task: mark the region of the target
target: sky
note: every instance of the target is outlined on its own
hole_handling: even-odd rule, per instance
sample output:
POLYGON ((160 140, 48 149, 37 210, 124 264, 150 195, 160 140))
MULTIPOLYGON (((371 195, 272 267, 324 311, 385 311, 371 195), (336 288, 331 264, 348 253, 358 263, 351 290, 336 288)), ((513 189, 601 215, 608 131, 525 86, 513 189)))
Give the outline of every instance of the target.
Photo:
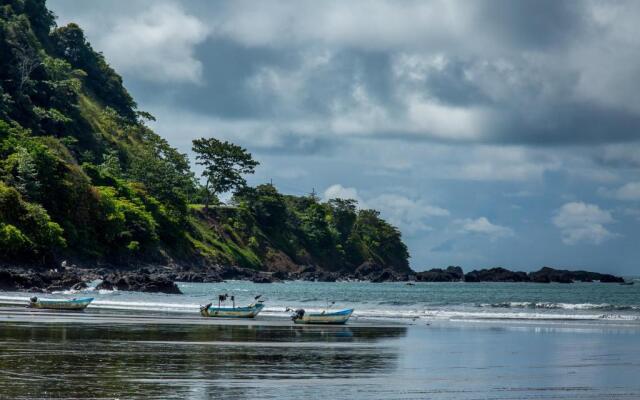
POLYGON ((101 2, 48 0, 61 25, 78 22, 92 44, 120 74, 141 109, 152 113, 158 120, 151 126, 181 151, 190 154, 192 138, 215 137, 245 146, 262 164, 248 182, 258 184, 272 181, 281 192, 300 195, 315 191, 322 198, 355 198, 363 208, 374 208, 402 231, 415 270, 459 264, 466 270, 497 266, 529 271, 547 265, 640 276, 640 2, 634 1, 364 1, 210 1, 134 0, 101 2))

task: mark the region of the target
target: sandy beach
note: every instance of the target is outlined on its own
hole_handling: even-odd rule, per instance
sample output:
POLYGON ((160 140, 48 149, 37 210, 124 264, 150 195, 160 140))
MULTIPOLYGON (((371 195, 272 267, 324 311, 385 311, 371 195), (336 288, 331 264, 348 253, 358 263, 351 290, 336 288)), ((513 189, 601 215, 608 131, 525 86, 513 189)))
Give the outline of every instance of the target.
POLYGON ((0 397, 10 399, 55 398, 151 399, 278 398, 509 399, 632 399, 640 397, 640 347, 640 330, 636 324, 526 321, 426 322, 413 324, 354 322, 344 326, 295 326, 283 318, 261 318, 250 321, 225 321, 165 313, 149 314, 96 310, 79 313, 36 311, 15 307, 1 307, 0 312, 0 397))

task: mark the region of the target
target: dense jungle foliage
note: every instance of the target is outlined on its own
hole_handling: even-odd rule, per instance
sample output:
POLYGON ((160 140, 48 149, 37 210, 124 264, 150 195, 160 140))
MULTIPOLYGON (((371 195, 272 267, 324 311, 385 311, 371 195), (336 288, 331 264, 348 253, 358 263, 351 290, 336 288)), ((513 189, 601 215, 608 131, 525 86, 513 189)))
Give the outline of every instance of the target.
POLYGON ((368 259, 402 272, 408 271, 408 253, 398 230, 384 221, 375 210, 359 210, 354 201, 337 199, 324 203, 313 195, 298 197, 281 194, 270 184, 251 187, 237 184, 231 204, 221 206, 207 185, 202 185, 190 168, 190 160, 144 124, 154 117, 140 110, 123 85, 122 79, 87 41, 81 28, 75 24, 58 27, 44 0, 0 0, 0 259, 9 264, 54 262, 66 258, 86 263, 131 264, 180 262, 189 264, 224 263, 266 270, 291 269, 305 265, 313 265, 330 270, 351 270, 368 259), (201 204, 206 197, 212 204, 207 210, 201 204))

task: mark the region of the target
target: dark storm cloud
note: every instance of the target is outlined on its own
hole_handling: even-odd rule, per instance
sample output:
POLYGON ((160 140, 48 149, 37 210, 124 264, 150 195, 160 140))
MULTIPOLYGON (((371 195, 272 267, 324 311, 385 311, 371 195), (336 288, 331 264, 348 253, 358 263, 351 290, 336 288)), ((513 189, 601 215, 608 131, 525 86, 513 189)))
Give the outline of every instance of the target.
MULTIPOLYGON (((555 1, 411 2, 402 3, 376 2, 365 3, 267 2, 240 2, 181 2, 166 8, 176 20, 182 17, 183 26, 173 26, 166 21, 167 38, 182 37, 176 46, 191 47, 193 51, 166 55, 161 43, 146 53, 152 58, 155 50, 172 68, 157 75, 131 65, 129 55, 111 54, 125 78, 127 83, 144 103, 159 100, 200 114, 230 120, 263 120, 272 127, 274 120, 281 121, 283 142, 299 134, 303 143, 313 143, 309 136, 315 135, 322 144, 329 135, 336 139, 353 135, 402 140, 537 145, 591 144, 639 140, 640 128, 640 95, 630 89, 640 67, 639 46, 631 28, 637 11, 634 6, 622 11, 631 22, 603 19, 619 6, 590 2, 555 1), (194 20, 206 28, 195 26, 193 36, 180 36, 194 20)), ((118 26, 117 19, 129 17, 123 2, 100 6, 103 18, 92 17, 88 5, 80 13, 89 33, 97 36, 96 45, 104 44, 111 52, 140 50, 110 45, 109 35, 119 35, 132 24, 118 26), (92 32, 94 25, 104 31, 92 32)), ((150 10, 135 0, 131 6, 135 13, 147 13, 162 21, 163 12, 154 12, 160 3, 150 10)), ((68 9, 66 0, 58 0, 60 14, 68 9)), ((163 29, 151 24, 154 34, 163 29)))
POLYGON ((314 186, 321 193, 333 187, 358 194, 400 227, 411 250, 413 266, 498 264, 535 266, 550 262, 636 271, 638 222, 617 212, 640 180, 640 92, 636 84, 640 71, 640 1, 446 1, 240 1, 116 0, 107 2, 48 0, 63 24, 73 20, 82 26, 92 44, 122 76, 141 108, 158 117, 152 128, 187 153, 193 138, 214 136, 246 146, 263 164, 254 179, 277 177, 280 190, 304 193, 314 186), (442 206, 451 214, 421 223, 415 214, 442 206), (610 214, 612 223, 590 224, 591 218, 610 214), (507 196, 503 193, 535 193, 535 199, 507 196))
POLYGON ((425 77, 424 91, 441 102, 456 106, 463 106, 479 104, 489 104, 492 100, 486 95, 482 91, 479 87, 469 82, 465 76, 465 70, 468 65, 462 61, 453 60, 444 68, 440 70, 434 71, 425 77))
POLYGON ((270 66, 285 67, 295 62, 295 55, 285 52, 262 48, 250 48, 234 42, 218 38, 211 38, 197 46, 195 54, 203 65, 202 84, 193 86, 181 91, 176 97, 176 101, 195 111, 207 114, 231 118, 254 117, 269 114, 268 110, 269 104, 261 104, 253 94, 249 92, 245 85, 246 81, 256 74, 262 66, 270 66))
POLYGON ((573 103, 555 103, 548 104, 542 118, 530 119, 526 109, 513 110, 492 142, 497 143, 543 145, 573 145, 577 144, 588 145, 635 141, 640 140, 640 115, 629 111, 607 107, 587 102, 577 102, 573 103))
POLYGON ((512 43, 515 50, 535 50, 544 51, 550 48, 565 47, 570 42, 579 38, 586 28, 587 21, 584 14, 584 4, 576 1, 542 0, 531 1, 487 0, 481 2, 481 19, 486 21, 485 28, 491 31, 503 41, 512 43))

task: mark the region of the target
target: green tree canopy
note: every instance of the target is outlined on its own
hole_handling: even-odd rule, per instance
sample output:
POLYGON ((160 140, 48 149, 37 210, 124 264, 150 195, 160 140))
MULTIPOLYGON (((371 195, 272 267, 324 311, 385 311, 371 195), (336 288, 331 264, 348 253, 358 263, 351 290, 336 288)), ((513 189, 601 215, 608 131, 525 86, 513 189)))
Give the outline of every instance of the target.
POLYGON ((205 201, 205 209, 208 209, 211 195, 227 192, 231 190, 243 187, 247 184, 243 174, 254 174, 255 167, 259 165, 258 161, 253 160, 252 156, 246 149, 227 141, 223 142, 214 138, 202 138, 193 140, 193 150, 196 154, 197 164, 205 167, 202 176, 206 179, 205 188, 207 195, 205 201))

